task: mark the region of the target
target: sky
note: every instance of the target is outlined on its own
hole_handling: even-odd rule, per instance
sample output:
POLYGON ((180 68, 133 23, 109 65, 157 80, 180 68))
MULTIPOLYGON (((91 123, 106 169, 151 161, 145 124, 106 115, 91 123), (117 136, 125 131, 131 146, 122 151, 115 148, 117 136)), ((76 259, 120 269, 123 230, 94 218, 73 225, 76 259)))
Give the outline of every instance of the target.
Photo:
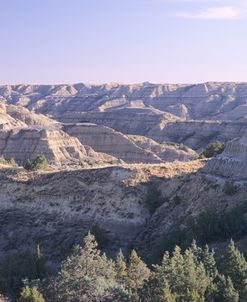
POLYGON ((212 81, 230 81, 247 82, 247 0, 0 0, 0 84, 37 84, 76 83, 80 82, 100 84, 109 82, 132 83, 146 82, 157 83, 194 83, 212 81))

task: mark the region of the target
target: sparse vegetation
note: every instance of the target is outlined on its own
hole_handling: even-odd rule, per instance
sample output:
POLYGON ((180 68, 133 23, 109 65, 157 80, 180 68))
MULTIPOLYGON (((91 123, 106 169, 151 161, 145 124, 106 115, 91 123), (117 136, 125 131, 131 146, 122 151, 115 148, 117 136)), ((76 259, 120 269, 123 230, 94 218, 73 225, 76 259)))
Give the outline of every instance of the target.
POLYGON ((85 168, 86 165, 84 161, 79 161, 79 164, 80 168, 85 168))
POLYGON ((6 165, 17 166, 17 165, 14 159, 13 158, 9 159, 6 159, 2 157, 0 157, 0 164, 6 165))
POLYGON ((24 167, 25 169, 29 171, 46 170, 48 169, 48 162, 45 156, 43 155, 39 155, 32 161, 28 160, 24 167))
POLYGON ((223 152, 225 148, 225 144, 224 144, 219 141, 216 141, 210 145, 200 154, 200 158, 211 158, 217 155, 222 153, 223 152))

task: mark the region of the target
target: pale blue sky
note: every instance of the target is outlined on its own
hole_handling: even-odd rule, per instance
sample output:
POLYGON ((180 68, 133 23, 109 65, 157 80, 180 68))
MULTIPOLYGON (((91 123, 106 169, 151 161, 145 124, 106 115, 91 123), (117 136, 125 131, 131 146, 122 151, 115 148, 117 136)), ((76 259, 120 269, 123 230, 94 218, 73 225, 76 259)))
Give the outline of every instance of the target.
POLYGON ((117 82, 128 83, 148 81, 154 83, 181 82, 185 83, 209 81, 247 81, 247 0, 241 0, 61 0, 0 0, 0 84, 25 83, 72 83, 77 82, 94 83, 117 82))

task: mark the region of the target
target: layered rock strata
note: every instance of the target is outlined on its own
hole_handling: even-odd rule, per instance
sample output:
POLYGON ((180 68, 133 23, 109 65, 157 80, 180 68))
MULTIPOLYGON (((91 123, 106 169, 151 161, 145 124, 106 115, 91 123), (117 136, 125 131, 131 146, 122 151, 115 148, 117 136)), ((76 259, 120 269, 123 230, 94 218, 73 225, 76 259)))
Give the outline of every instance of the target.
POLYGON ((104 160, 109 161, 114 159, 113 157, 95 152, 92 148, 82 145, 77 138, 72 137, 60 130, 50 130, 25 128, 23 129, 18 129, 7 131, 0 131, 0 155, 6 159, 10 159, 13 158, 18 164, 25 164, 29 160, 33 160, 39 155, 44 155, 50 164, 67 164, 81 160, 93 160, 97 161, 104 160))
POLYGON ((77 137, 82 144, 91 146, 95 151, 106 153, 130 163, 161 163, 162 161, 159 157, 154 154, 151 150, 146 150, 136 145, 134 141, 130 140, 127 136, 108 127, 91 124, 72 124, 70 125, 64 125, 63 127, 65 132, 72 136, 77 137))

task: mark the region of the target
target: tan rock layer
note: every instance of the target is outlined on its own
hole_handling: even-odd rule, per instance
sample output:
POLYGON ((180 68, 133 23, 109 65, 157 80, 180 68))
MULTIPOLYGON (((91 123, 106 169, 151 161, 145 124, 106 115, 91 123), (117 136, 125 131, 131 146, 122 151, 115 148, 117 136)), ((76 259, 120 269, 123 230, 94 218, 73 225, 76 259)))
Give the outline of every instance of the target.
POLYGON ((75 160, 87 160, 92 159, 96 161, 99 160, 113 160, 113 157, 94 152, 90 147, 86 147, 81 144, 77 138, 72 137, 60 130, 16 129, 17 130, 5 131, 0 131, 0 155, 7 159, 14 158, 19 164, 25 164, 27 160, 32 160, 39 155, 44 155, 51 164, 64 164, 77 161, 75 160))

